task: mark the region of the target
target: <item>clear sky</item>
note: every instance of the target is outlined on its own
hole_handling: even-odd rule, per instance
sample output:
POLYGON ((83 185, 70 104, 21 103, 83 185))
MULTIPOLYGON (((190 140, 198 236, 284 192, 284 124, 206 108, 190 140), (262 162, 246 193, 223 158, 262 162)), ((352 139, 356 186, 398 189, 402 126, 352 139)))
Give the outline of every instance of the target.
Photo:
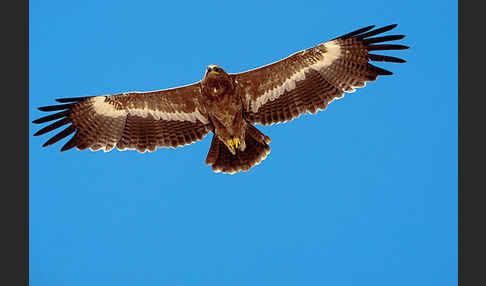
POLYGON ((280 285, 457 285, 457 1, 248 1, 48 1, 30 0, 30 85, 30 121, 44 115, 35 107, 53 104, 56 98, 163 89, 200 81, 208 64, 219 64, 229 72, 239 72, 267 64, 364 26, 400 24, 393 32, 408 35, 401 43, 411 46, 410 50, 386 53, 409 60, 406 64, 376 64, 395 72, 331 104, 327 110, 283 124, 258 128, 272 138, 270 156, 249 172, 235 175, 215 174, 204 163, 212 135, 197 143, 178 149, 161 149, 153 153, 124 152, 58 151, 68 139, 48 148, 40 147, 50 136, 32 137, 39 126, 30 124, 30 239, 30 280, 32 286, 49 285, 280 285))

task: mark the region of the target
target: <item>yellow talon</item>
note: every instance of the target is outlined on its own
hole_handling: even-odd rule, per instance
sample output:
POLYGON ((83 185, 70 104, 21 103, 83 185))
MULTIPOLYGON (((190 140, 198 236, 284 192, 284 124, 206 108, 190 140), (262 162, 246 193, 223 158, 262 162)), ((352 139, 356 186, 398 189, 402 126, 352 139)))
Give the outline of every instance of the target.
POLYGON ((227 144, 230 148, 230 149, 234 151, 234 143, 233 139, 229 139, 227 140, 227 144))
POLYGON ((239 138, 233 137, 235 138, 229 139, 226 142, 226 143, 229 148, 234 154, 236 148, 237 150, 238 148, 241 144, 241 142, 239 138))

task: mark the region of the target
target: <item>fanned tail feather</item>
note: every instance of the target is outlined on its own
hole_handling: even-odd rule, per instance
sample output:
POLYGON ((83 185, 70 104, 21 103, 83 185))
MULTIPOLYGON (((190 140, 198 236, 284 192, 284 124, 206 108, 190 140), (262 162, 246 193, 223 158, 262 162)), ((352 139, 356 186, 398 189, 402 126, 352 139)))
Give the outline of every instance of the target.
POLYGON ((258 164, 265 159, 270 152, 270 148, 268 144, 270 142, 270 138, 264 135, 254 127, 250 126, 246 133, 245 140, 246 147, 244 151, 237 150, 236 155, 234 155, 230 152, 225 144, 215 135, 213 137, 206 161, 206 165, 212 165, 213 172, 219 172, 233 174, 240 171, 247 171, 258 164))

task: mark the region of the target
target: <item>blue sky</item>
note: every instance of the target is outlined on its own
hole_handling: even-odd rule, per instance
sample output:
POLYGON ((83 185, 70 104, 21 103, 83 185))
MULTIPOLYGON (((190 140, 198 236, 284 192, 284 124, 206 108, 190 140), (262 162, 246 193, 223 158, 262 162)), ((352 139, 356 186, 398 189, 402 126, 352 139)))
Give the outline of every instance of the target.
POLYGON ((367 25, 400 24, 393 32, 408 35, 401 42, 410 46, 410 50, 386 53, 408 59, 406 64, 376 64, 395 72, 331 104, 327 110, 283 124, 258 128, 272 138, 270 157, 249 172, 235 175, 214 174, 204 163, 211 137, 180 149, 160 149, 155 153, 122 152, 58 151, 65 140, 49 148, 40 147, 50 136, 32 137, 39 126, 30 125, 29 159, 30 285, 439 285, 457 285, 457 1, 268 1, 47 1, 31 0, 30 5, 29 67, 30 121, 43 115, 35 107, 52 104, 56 98, 163 89, 199 81, 207 64, 219 64, 229 72, 239 72, 269 63, 367 25))

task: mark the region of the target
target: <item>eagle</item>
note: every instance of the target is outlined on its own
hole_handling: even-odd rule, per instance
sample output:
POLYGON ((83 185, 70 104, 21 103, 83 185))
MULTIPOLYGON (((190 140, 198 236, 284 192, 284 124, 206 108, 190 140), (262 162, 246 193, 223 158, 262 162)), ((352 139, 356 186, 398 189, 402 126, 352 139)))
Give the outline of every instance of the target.
POLYGON ((304 50, 295 53, 286 58, 258 68, 239 73, 228 73, 219 65, 208 65, 202 80, 185 86, 148 92, 129 92, 117 94, 55 99, 61 104, 39 107, 40 112, 58 112, 34 120, 35 125, 57 120, 37 131, 34 136, 42 135, 68 124, 68 126, 45 142, 42 147, 49 146, 74 133, 71 139, 64 144, 60 151, 65 151, 73 148, 110 151, 115 147, 120 150, 154 151, 158 148, 167 147, 177 148, 201 140, 209 133, 213 133, 212 141, 206 158, 206 164, 212 167, 212 171, 232 174, 249 170, 266 158, 270 151, 270 138, 255 127, 255 124, 268 125, 290 121, 305 113, 313 114, 326 108, 333 100, 338 99, 382 75, 393 75, 390 71, 372 65, 369 61, 404 63, 404 59, 369 52, 377 51, 409 49, 404 45, 383 43, 403 39, 405 35, 379 35, 395 28, 398 24, 394 24, 375 29, 375 25, 365 27, 304 50))

